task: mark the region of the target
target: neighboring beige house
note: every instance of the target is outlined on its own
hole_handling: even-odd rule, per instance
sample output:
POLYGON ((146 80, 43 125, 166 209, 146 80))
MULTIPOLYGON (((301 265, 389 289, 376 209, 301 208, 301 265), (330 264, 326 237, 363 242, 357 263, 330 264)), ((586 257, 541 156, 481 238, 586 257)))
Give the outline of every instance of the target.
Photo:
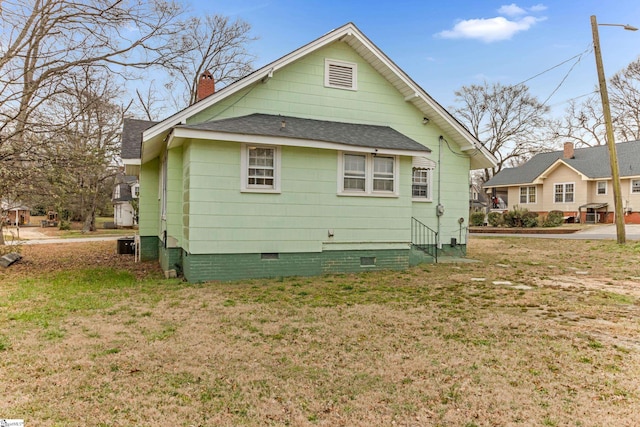
MULTIPOLYGON (((575 149, 572 143, 565 143, 564 150, 538 154, 521 166, 502 170, 482 186, 487 193, 507 193, 507 207, 510 211, 516 206, 543 214, 553 210, 563 211, 567 219, 590 223, 612 223, 614 219, 614 203, 608 150, 606 146, 600 146, 575 149)), ((616 144, 621 179, 622 201, 626 223, 640 223, 640 140, 616 144)))

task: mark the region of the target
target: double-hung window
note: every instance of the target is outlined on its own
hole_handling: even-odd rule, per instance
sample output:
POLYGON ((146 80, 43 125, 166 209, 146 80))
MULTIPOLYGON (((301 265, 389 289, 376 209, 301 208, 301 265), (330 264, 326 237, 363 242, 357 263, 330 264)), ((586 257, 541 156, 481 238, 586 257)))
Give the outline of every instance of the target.
POLYGON ((280 151, 279 147, 242 144, 242 163, 241 180, 242 178, 241 190, 248 192, 280 192, 280 151))
POLYGON ((536 203, 536 187, 534 186, 528 186, 524 187, 520 187, 520 203, 523 204, 531 204, 536 203))
POLYGON ((339 171, 340 175, 339 180, 340 185, 338 191, 341 195, 397 195, 398 170, 397 163, 397 158, 393 156, 376 155, 365 153, 341 153, 339 159, 340 166, 339 171))
POLYGON ((634 179, 632 180, 631 181, 631 193, 635 194, 639 194, 640 192, 640 179, 634 179))
POLYGON ((394 192, 394 187, 395 175, 394 173, 395 157, 387 157, 377 156, 373 158, 373 192, 394 192))
POLYGON ((555 203, 574 203, 574 183, 563 183, 561 184, 555 184, 554 188, 555 192, 554 199, 555 203))
POLYGON ((432 170, 425 168, 413 168, 412 179, 412 198, 417 199, 422 199, 427 200, 431 199, 431 190, 432 170))
POLYGON ((598 181, 596 185, 597 185, 597 189, 596 191, 597 195, 606 195, 607 193, 607 182, 605 181, 598 181))
POLYGON ((366 155, 344 154, 343 162, 344 160, 344 191, 366 192, 366 165, 367 157, 366 155))

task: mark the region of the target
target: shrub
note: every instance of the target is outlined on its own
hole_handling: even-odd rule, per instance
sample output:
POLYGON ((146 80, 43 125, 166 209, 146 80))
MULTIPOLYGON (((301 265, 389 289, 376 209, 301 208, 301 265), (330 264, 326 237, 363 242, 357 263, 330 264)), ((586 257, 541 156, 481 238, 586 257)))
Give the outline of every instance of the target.
POLYGON ((60 220, 59 230, 71 230, 71 223, 68 221, 62 220, 61 222, 60 220))
POLYGON ((490 212, 487 219, 489 224, 492 226, 497 227, 503 225, 504 223, 503 215, 501 213, 497 212, 490 212))
POLYGON ((485 216, 485 212, 475 212, 470 215, 470 225, 473 226, 480 226, 484 225, 485 216))
POLYGON ((512 211, 508 211, 503 214, 504 224, 508 227, 520 227, 518 228, 527 227, 534 227, 538 225, 538 214, 534 212, 531 212, 526 209, 520 208, 516 205, 512 211))
POLYGON ((545 227, 556 227, 562 225, 564 222, 564 211, 554 210, 548 213, 542 224, 545 227))
POLYGON ((526 228, 528 228, 537 227, 539 224, 538 213, 534 212, 526 211, 522 216, 522 226, 526 228))

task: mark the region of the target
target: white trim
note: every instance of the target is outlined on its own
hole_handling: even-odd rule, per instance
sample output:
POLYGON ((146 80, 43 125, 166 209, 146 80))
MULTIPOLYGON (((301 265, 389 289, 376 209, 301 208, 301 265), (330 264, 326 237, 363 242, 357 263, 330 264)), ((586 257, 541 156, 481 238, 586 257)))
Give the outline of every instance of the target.
POLYGON ((554 183, 553 186, 553 201, 555 204, 559 204, 563 203, 566 204, 575 203, 576 193, 576 187, 575 182, 566 182, 562 183, 554 183), (557 186, 562 184, 563 188, 562 197, 563 201, 556 201, 556 186, 557 186), (566 198, 567 191, 566 190, 566 186, 568 185, 573 185, 573 192, 571 193, 573 196, 573 200, 571 201, 567 201, 566 198))
POLYGON ((247 144, 243 143, 241 146, 241 160, 240 164, 241 168, 241 174, 240 191, 244 193, 262 193, 281 194, 281 148, 277 146, 257 144, 247 144), (274 149, 274 164, 273 168, 274 178, 273 176, 274 182, 273 186, 252 186, 248 184, 249 153, 249 149, 254 147, 269 148, 274 149))
POLYGON ((214 131, 190 129, 186 128, 175 128, 169 140, 172 148, 180 145, 182 141, 177 139, 198 139, 266 145, 281 146, 287 146, 336 150, 342 150, 354 152, 372 153, 396 156, 400 155, 409 156, 420 156, 424 157, 429 152, 368 147, 362 147, 345 144, 331 142, 282 137, 229 133, 214 131))
POLYGON ((146 155, 154 157, 158 155, 157 148, 148 150, 144 146, 159 138, 174 126, 180 123, 220 101, 260 81, 265 77, 277 73, 281 68, 285 67, 304 56, 334 42, 341 41, 347 43, 372 65, 380 74, 389 78, 394 77, 403 84, 396 85, 396 89, 406 96, 419 95, 410 101, 425 115, 433 120, 463 151, 476 150, 482 154, 483 161, 477 156, 471 156, 472 167, 480 168, 496 166, 497 160, 470 132, 447 111, 434 100, 419 86, 370 41, 359 30, 355 25, 349 23, 292 52, 213 94, 199 102, 171 116, 159 123, 144 131, 143 138, 142 156, 147 162, 146 155))
POLYGON ((421 167, 415 164, 412 166, 411 181, 411 196, 413 202, 433 202, 433 179, 435 167, 421 167), (427 189, 427 193, 426 197, 417 197, 413 195, 414 177, 414 173, 417 171, 427 171, 428 173, 427 179, 428 181, 426 185, 427 189))
POLYGON ((141 159, 139 158, 135 159, 122 159, 123 164, 126 165, 141 165, 141 159))
POLYGON ((365 152, 342 151, 338 151, 337 186, 337 193, 339 196, 374 197, 391 197, 395 198, 399 197, 399 156, 384 155, 384 157, 389 157, 393 158, 393 191, 376 191, 373 189, 374 179, 374 158, 379 155, 365 152), (349 190, 344 189, 344 155, 360 155, 365 157, 365 191, 349 190))
POLYGON ((634 192, 633 189, 633 182, 636 181, 640 181, 640 179, 630 179, 629 185, 630 189, 630 194, 635 195, 640 194, 640 192, 634 192))
POLYGON ((597 181, 596 182, 596 196, 607 195, 608 193, 608 181, 606 180, 599 180, 597 181), (599 193, 599 184, 602 183, 604 184, 604 193, 599 193))
POLYGON ((342 61, 333 59, 325 58, 324 65, 324 86, 330 88, 357 91, 357 63, 342 61), (332 83, 331 76, 336 74, 331 72, 333 66, 351 70, 351 74, 350 79, 351 81, 349 86, 338 84, 332 83))
POLYGON ((556 169, 562 164, 574 172, 579 176, 582 181, 586 181, 590 180, 588 176, 585 175, 561 159, 558 159, 553 163, 546 169, 537 176, 531 184, 542 184, 544 179, 548 178, 549 174, 556 169))
MULTIPOLYGON (((535 185, 522 185, 518 187, 518 194, 519 204, 537 204, 538 197, 537 196, 537 186, 535 185), (526 197, 526 201, 524 203, 521 198, 522 196, 522 189, 527 189, 525 197, 526 197), (531 195, 529 191, 532 187, 534 191, 533 197, 534 196, 535 201, 531 202, 531 195)), ((555 192, 554 193, 554 200, 555 198, 555 192)), ((575 191, 575 186, 574 188, 574 193, 575 191)), ((554 186, 554 191, 555 191, 555 187, 554 186)))

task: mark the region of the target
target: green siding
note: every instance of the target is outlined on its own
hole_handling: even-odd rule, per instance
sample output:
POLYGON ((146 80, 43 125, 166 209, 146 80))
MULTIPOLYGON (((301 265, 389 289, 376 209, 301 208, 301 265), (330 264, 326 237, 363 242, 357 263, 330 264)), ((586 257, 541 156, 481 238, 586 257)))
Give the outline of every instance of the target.
MULTIPOLYGON (((410 239, 410 220, 413 215, 432 228, 440 230, 441 242, 447 243, 460 232, 458 220, 461 216, 467 223, 469 158, 463 158, 457 146, 439 145, 439 135, 448 136, 432 123, 426 126, 422 124, 423 114, 345 43, 337 42, 304 57, 276 73, 267 83, 256 83, 188 119, 188 124, 257 113, 290 115, 298 117, 389 126, 430 148, 432 153, 425 155, 439 164, 442 183, 437 183, 438 171, 434 172, 432 203, 411 202, 411 157, 400 157, 400 197, 351 197, 337 195, 338 157, 337 151, 308 148, 282 147, 281 194, 244 193, 240 191, 240 172, 241 143, 203 140, 174 140, 178 146, 168 151, 167 216, 161 221, 157 193, 160 162, 156 160, 143 165, 142 171, 150 176, 141 183, 141 235, 168 236, 159 253, 164 268, 169 269, 182 258, 185 276, 193 282, 219 277, 223 280, 247 277, 267 277, 276 275, 306 275, 334 271, 361 271, 360 260, 363 253, 384 254, 376 257, 376 268, 405 268, 410 262, 410 249, 382 250, 387 243, 408 243, 410 239), (358 91, 351 91, 324 87, 324 58, 358 63, 358 91), (367 244, 371 251, 322 251, 327 242, 367 244), (259 253, 280 253, 280 260, 261 260, 259 253), (445 214, 438 220, 435 214, 437 200, 445 206, 445 214), (179 258, 176 254, 179 248, 184 251, 179 258)), ((412 263, 419 257, 411 255, 412 263)))
POLYGON ((182 238, 183 230, 182 226, 183 218, 182 212, 183 198, 183 166, 182 159, 183 151, 182 147, 173 148, 168 151, 167 176, 167 191, 166 220, 167 242, 165 243, 167 247, 180 247, 182 243, 182 238))
MULTIPOLYGON (((322 243, 328 240, 328 230, 333 230, 333 242, 409 242, 411 209, 410 194, 410 176, 408 172, 400 175, 400 197, 353 197, 337 195, 338 155, 335 151, 292 147, 282 147, 282 194, 240 193, 240 144, 214 141, 192 141, 189 146, 187 162, 190 168, 189 209, 186 221, 189 225, 189 250, 190 254, 273 252, 320 252, 322 243)), ((401 165, 403 170, 410 168, 411 158, 402 158, 401 165)))
POLYGON ((159 199, 158 195, 159 187, 159 159, 156 158, 151 161, 141 165, 140 177, 139 212, 140 221, 139 222, 139 232, 141 236, 158 236, 160 214, 159 209, 159 199))

